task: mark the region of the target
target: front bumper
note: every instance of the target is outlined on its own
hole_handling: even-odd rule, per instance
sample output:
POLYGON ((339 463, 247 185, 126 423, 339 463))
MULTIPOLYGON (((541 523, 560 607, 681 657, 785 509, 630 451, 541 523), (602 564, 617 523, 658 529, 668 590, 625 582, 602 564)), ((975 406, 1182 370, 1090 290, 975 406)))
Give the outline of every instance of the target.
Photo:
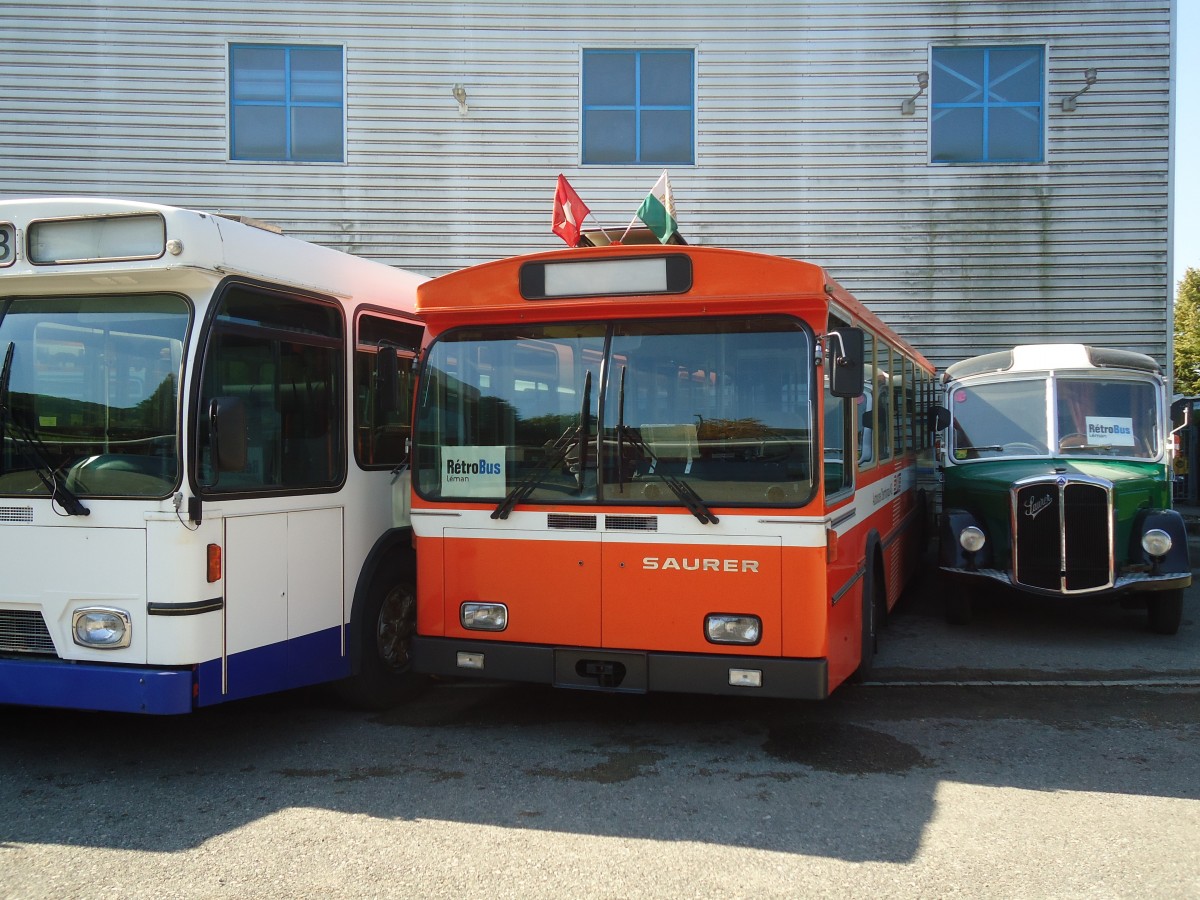
POLYGON ((475 641, 447 638, 415 637, 411 646, 414 672, 449 677, 470 677, 549 684, 557 687, 629 693, 669 692, 816 700, 828 697, 828 665, 826 659, 787 659, 724 655, 709 655, 630 651, 475 641), (761 672, 761 686, 731 685, 731 670, 752 670, 761 672), (478 663, 476 668, 463 668, 459 662, 463 657, 478 663))
POLYGON ((40 659, 0 658, 0 704, 63 708, 83 710, 152 714, 179 714, 193 711, 193 669, 162 669, 65 662, 60 660, 40 659))
POLYGON ((970 580, 985 580, 1003 584, 1023 592, 1045 596, 1078 598, 1114 596, 1127 593, 1161 591, 1185 588, 1191 584, 1192 578, 1190 573, 1167 573, 1155 575, 1140 572, 1120 574, 1116 578, 1112 586, 1092 591, 1076 591, 1067 593, 1028 586, 1013 581, 1009 571, 994 569, 974 569, 940 566, 939 570, 948 576, 970 580))

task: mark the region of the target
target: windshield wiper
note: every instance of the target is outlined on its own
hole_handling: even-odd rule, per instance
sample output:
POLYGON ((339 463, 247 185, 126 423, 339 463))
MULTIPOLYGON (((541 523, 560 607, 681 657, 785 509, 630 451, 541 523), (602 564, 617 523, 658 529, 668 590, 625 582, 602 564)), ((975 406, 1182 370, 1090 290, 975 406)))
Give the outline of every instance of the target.
POLYGON ((557 439, 541 462, 509 491, 506 496, 490 515, 491 519, 506 519, 517 504, 529 496, 542 481, 545 475, 561 464, 576 447, 580 448, 578 491, 582 493, 586 471, 590 399, 592 379, 590 369, 585 376, 582 403, 577 424, 569 428, 557 439))
POLYGON ((994 451, 999 452, 1003 451, 1004 447, 1000 445, 961 446, 961 445, 954 448, 955 451, 994 451))
POLYGON ((651 461, 650 472, 662 480, 684 505, 702 524, 716 524, 720 519, 709 509, 703 500, 688 483, 664 472, 658 471, 658 458, 633 427, 618 424, 618 441, 622 443, 627 442, 651 461))
POLYGON ((9 341, 0 375, 0 440, 10 430, 26 458, 30 463, 49 493, 52 501, 57 503, 69 515, 87 516, 91 513, 58 477, 57 469, 50 464, 48 451, 36 433, 17 421, 8 407, 8 395, 15 342, 9 341))

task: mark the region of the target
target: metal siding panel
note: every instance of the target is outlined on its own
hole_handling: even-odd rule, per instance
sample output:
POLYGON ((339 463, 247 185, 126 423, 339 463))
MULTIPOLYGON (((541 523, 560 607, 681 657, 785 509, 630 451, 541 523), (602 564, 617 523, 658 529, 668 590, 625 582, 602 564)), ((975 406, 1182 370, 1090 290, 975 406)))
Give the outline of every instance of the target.
POLYGON ((659 172, 655 167, 579 166, 579 51, 582 46, 694 46, 697 60, 697 165, 671 168, 682 229, 689 240, 808 258, 818 262, 941 365, 1020 340, 1094 340, 1166 357, 1170 284, 1166 268, 1171 4, 1166 0, 1031 0, 1017 7, 1000 0, 903 0, 745 3, 700 0, 654 9, 632 0, 578 7, 542 0, 513 5, 494 2, 201 2, 173 7, 123 0, 107 3, 25 1, 6 18, 0 80, 10 111, 0 145, 7 193, 117 194, 195 207, 241 212, 278 223, 290 234, 430 274, 556 244, 547 227, 554 175, 564 172, 604 224, 623 228, 659 172), (935 42, 1045 43, 1047 50, 1046 163, 1027 166, 930 166, 927 162, 928 93, 918 99, 915 116, 899 114, 935 42), (226 50, 229 41, 343 44, 347 77, 347 161, 344 165, 228 162, 226 50), (1058 106, 1093 66, 1100 78, 1070 114, 1058 106), (456 82, 467 86, 470 114, 461 117, 449 92, 456 82))

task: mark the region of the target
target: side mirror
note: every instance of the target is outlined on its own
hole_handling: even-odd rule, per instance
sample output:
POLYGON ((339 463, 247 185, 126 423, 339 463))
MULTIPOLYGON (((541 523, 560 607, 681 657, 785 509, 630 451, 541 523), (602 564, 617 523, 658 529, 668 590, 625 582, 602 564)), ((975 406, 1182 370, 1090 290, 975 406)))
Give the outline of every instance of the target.
POLYGON ((930 431, 935 433, 943 431, 949 427, 950 423, 950 415, 948 409, 939 405, 935 405, 929 409, 928 418, 928 426, 930 431))
POLYGON ((245 408, 241 398, 226 396, 213 398, 209 407, 209 423, 213 452, 212 456, 215 472, 228 471, 234 472, 245 470, 247 463, 247 433, 245 408))
POLYGON ((864 350, 864 336, 861 329, 854 327, 847 327, 831 330, 826 336, 825 347, 830 387, 830 391, 834 397, 854 398, 860 396, 864 390, 863 364, 864 350))

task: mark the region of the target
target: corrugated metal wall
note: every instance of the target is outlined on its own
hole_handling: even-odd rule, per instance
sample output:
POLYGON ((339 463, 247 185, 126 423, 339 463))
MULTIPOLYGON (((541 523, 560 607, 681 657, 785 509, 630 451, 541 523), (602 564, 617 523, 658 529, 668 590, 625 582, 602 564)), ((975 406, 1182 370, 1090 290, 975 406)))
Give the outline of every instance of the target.
POLYGON ((697 164, 670 169, 682 230, 690 241, 761 250, 818 261, 940 364, 1021 341, 1086 340, 1166 356, 1170 289, 1167 268, 1171 0, 880 0, 876 2, 684 2, 650 5, 630 0, 571 6, 552 0, 524 3, 255 0, 197 0, 181 4, 23 0, 6 10, 0 38, 0 91, 6 110, 0 136, 0 192, 116 195, 247 214, 278 223, 289 233, 430 274, 560 243, 548 230, 554 179, 562 171, 605 225, 624 226, 659 173, 657 167, 579 166, 581 47, 694 47, 697 67, 697 164), (901 102, 916 91, 916 73, 929 69, 929 46, 956 42, 1045 44, 1047 72, 1047 162, 1037 165, 929 166, 927 94, 916 101, 916 115, 901 115, 901 102), (336 43, 346 47, 347 163, 289 164, 228 161, 227 56, 229 42, 336 43), (1068 114, 1060 99, 1083 87, 1083 69, 1098 69, 1098 81, 1068 114), (467 89, 469 114, 462 117, 451 94, 456 83, 467 89))

